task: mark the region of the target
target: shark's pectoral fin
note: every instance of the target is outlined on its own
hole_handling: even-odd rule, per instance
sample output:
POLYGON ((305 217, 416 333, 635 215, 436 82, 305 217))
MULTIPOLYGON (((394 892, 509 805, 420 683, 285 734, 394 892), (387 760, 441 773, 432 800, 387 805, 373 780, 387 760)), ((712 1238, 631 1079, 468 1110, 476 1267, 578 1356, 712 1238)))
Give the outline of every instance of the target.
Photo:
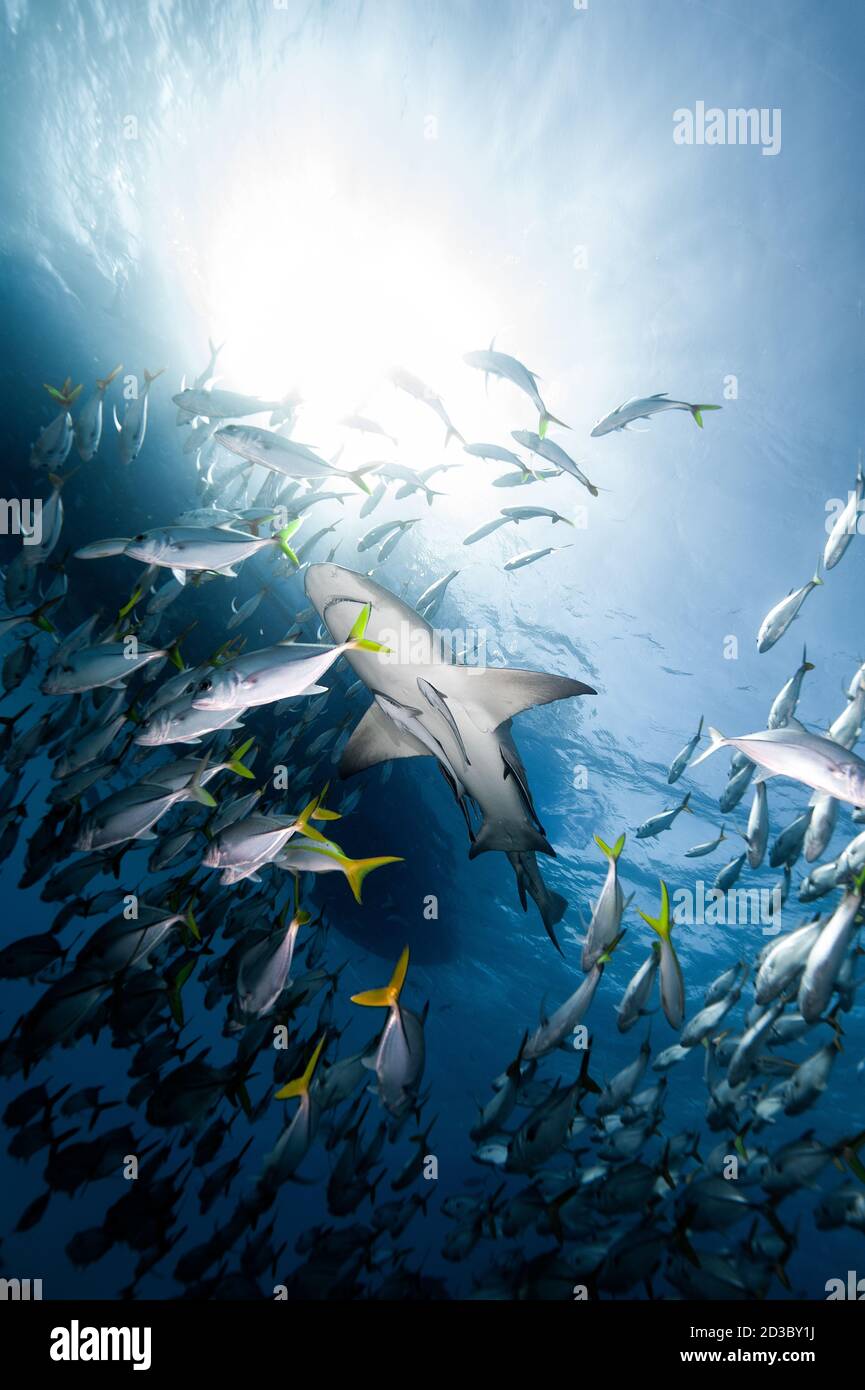
POLYGON ((579 681, 557 675, 518 669, 442 665, 435 668, 434 683, 446 697, 460 702, 473 723, 483 732, 490 732, 512 717, 533 707, 566 698, 598 693, 593 688, 579 681))
POLYGON ((342 778, 347 778, 368 768, 392 760, 417 756, 431 756, 430 750, 412 735, 399 729, 392 719, 375 702, 367 711, 353 732, 343 752, 339 766, 339 773, 342 778))

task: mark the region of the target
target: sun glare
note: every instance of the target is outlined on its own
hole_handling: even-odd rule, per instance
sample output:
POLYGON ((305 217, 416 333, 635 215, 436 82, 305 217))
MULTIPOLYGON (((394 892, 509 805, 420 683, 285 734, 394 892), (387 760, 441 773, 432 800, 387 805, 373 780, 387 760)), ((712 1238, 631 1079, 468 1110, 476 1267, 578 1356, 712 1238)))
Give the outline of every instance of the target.
POLYGON ((395 225, 369 206, 342 200, 338 191, 320 175, 299 186, 297 181, 251 179, 216 216, 206 272, 216 330, 228 343, 222 366, 247 388, 269 397, 296 388, 315 410, 325 409, 333 418, 365 409, 393 364, 404 365, 421 375, 462 354, 486 329, 486 314, 473 299, 471 283, 428 231, 403 223, 395 225))

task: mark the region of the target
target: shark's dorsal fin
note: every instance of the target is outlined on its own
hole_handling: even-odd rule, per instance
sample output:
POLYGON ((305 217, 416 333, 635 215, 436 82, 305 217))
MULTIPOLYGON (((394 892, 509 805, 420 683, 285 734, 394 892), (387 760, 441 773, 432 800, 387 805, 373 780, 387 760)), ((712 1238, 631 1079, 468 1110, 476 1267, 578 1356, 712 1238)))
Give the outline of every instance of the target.
POLYGON ((512 717, 535 706, 565 698, 597 693, 593 688, 581 682, 557 675, 520 669, 437 665, 429 679, 445 697, 462 705, 472 722, 483 732, 490 732, 512 717))
POLYGON ((430 750, 412 735, 399 729, 392 719, 387 716, 378 704, 374 703, 359 722, 344 749, 339 766, 340 776, 346 778, 375 765, 397 759, 418 756, 431 756, 430 750))

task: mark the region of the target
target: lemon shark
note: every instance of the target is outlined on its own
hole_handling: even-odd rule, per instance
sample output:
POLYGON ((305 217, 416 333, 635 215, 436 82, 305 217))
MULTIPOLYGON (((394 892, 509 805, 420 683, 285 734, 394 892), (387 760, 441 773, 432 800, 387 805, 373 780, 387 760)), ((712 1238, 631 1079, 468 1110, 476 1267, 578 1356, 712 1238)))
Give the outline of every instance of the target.
POLYGON ((345 641, 362 607, 370 606, 366 636, 386 651, 347 651, 344 657, 375 698, 347 742, 338 768, 343 779, 390 760, 434 756, 464 815, 471 843, 469 859, 487 851, 505 852, 515 872, 521 903, 525 910, 528 895, 536 901, 549 936, 558 947, 553 929, 566 910, 567 902, 543 884, 535 854, 555 855, 534 808, 524 767, 510 730, 513 717, 537 705, 597 692, 581 680, 529 670, 470 666, 456 662, 432 626, 410 606, 365 575, 330 563, 317 563, 306 569, 306 593, 337 644, 345 641))

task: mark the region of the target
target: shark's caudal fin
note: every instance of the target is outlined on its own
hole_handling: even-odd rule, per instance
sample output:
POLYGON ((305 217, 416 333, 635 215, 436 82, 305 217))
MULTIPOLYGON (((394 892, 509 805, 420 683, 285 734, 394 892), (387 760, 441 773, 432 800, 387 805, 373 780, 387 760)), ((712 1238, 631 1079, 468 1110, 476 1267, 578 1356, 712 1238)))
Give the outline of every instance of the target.
POLYGON ((314 1072, 325 1042, 326 1034, 324 1034, 319 1041, 304 1071, 301 1076, 291 1081, 274 1094, 276 1099, 286 1099, 302 1097, 308 1093, 314 1072))
POLYGON ((345 779, 368 768, 391 760, 417 756, 432 756, 431 751, 412 735, 399 730, 394 722, 374 703, 358 723, 343 751, 339 766, 340 777, 345 779))
POLYGON ((530 852, 508 853, 508 858, 515 872, 520 900, 525 911, 526 905, 526 894, 530 895, 540 911, 544 927, 554 946, 563 954, 553 928, 562 920, 568 905, 566 898, 548 888, 538 870, 534 854, 530 852))
POLYGON ((351 1002, 360 1005, 370 1007, 393 1007, 398 1001, 407 973, 409 961, 409 947, 405 946, 400 956, 388 985, 381 988, 364 991, 351 997, 351 1002))
POLYGON ((702 412, 709 410, 721 410, 721 406, 709 404, 695 404, 690 407, 694 419, 699 428, 703 428, 702 412))

